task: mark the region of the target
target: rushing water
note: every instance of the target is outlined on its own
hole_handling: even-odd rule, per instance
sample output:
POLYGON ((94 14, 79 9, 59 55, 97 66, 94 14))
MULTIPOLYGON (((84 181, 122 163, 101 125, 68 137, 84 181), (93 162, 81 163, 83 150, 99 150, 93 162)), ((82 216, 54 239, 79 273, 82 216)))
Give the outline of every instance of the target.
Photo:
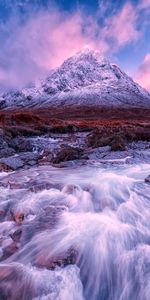
POLYGON ((108 167, 93 167, 85 166, 68 169, 58 169, 44 166, 30 171, 22 171, 8 175, 2 174, 1 179, 4 187, 1 187, 1 196, 0 208, 7 211, 6 217, 1 218, 0 228, 1 242, 0 253, 1 257, 0 270, 0 300, 68 300, 150 300, 150 185, 143 180, 150 173, 150 165, 146 164, 139 165, 127 165, 108 167), (21 227, 21 238, 16 242, 17 250, 7 257, 3 254, 6 246, 10 243, 10 234, 21 227), (53 188, 40 191, 29 190, 29 183, 33 184, 36 180, 38 184, 49 181, 53 188), (25 218, 20 225, 9 218, 10 208, 15 215, 23 213, 25 218), (18 189, 10 189, 9 185, 16 182, 20 185, 18 189), (71 261, 66 263, 66 258, 72 256, 71 261))

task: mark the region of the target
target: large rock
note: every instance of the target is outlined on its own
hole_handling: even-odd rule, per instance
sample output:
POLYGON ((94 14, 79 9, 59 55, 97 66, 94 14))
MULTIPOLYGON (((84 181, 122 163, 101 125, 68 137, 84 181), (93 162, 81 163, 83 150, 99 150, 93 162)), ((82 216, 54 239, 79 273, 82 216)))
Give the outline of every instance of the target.
POLYGON ((110 146, 105 146, 103 147, 99 147, 94 149, 92 148, 87 148, 85 152, 85 155, 86 153, 88 159, 92 159, 93 160, 97 159, 101 159, 105 157, 109 152, 110 154, 111 148, 110 146))
POLYGON ((109 145, 113 151, 124 150, 126 149, 127 140, 126 136, 126 132, 124 132, 120 130, 119 132, 119 128, 107 128, 103 127, 99 129, 97 128, 90 133, 87 137, 87 145, 90 147, 96 148, 99 147, 104 147, 109 145))
POLYGON ((8 147, 8 143, 11 141, 12 137, 11 133, 3 128, 0 128, 0 149, 3 149, 5 146, 8 147))
POLYGON ((40 155, 39 153, 31 152, 23 152, 19 153, 19 155, 20 159, 24 161, 25 165, 26 168, 30 166, 33 166, 37 164, 38 162, 39 157, 40 155))
POLYGON ((7 167, 13 169, 11 170, 16 170, 24 166, 24 164, 23 160, 22 160, 18 157, 13 156, 9 157, 0 159, 0 163, 5 164, 7 167))
POLYGON ((127 149, 126 148, 127 141, 125 136, 121 135, 117 134, 119 135, 115 135, 112 140, 110 144, 111 145, 111 149, 114 151, 119 151, 119 150, 123 151, 127 149))
POLYGON ((15 150, 9 147, 4 147, 4 148, 0 150, 0 158, 7 157, 15 154, 15 150))
POLYGON ((48 269, 52 269, 52 270, 56 268, 57 266, 62 267, 72 264, 72 265, 76 263, 77 258, 78 254, 77 250, 73 249, 75 248, 71 248, 66 252, 62 252, 61 254, 54 256, 51 257, 47 252, 46 249, 43 252, 43 254, 37 255, 36 260, 36 266, 41 267, 45 267, 48 269))
POLYGON ((30 141, 26 138, 22 137, 17 137, 13 139, 12 139, 10 143, 9 143, 12 148, 14 148, 15 151, 20 152, 29 152, 33 150, 33 146, 30 141))
POLYGON ((38 164, 41 165, 46 164, 51 162, 54 158, 54 156, 52 152, 47 149, 46 148, 40 156, 39 155, 38 164))
POLYGON ((97 128, 95 129, 91 132, 88 135, 86 139, 87 145, 89 147, 96 148, 100 147, 104 147, 110 145, 110 139, 107 135, 106 138, 101 131, 97 128))
POLYGON ((70 146, 64 146, 56 155, 56 157, 51 161, 55 164, 57 164, 64 161, 74 160, 79 159, 81 158, 83 154, 83 150, 79 148, 75 148, 70 146))

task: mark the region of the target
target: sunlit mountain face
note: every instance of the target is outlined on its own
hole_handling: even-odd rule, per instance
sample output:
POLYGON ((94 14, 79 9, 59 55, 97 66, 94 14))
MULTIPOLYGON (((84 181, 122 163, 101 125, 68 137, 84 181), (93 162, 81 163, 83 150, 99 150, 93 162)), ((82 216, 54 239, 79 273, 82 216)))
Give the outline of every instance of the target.
POLYGON ((129 1, 121 0, 78 1, 2 0, 0 4, 0 300, 150 300, 150 140, 150 51, 149 47, 150 0, 129 1))

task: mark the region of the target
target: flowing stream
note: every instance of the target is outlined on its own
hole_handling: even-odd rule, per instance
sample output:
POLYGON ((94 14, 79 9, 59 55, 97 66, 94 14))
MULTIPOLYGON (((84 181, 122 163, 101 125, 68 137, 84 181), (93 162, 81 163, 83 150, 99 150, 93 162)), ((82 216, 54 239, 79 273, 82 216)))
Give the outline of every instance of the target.
POLYGON ((150 300, 150 184, 143 181, 150 172, 150 164, 129 165, 124 164, 110 166, 84 166, 60 169, 44 166, 24 171, 20 171, 9 174, 1 173, 0 204, 0 240, 1 244, 0 251, 0 300, 101 300, 150 300), (47 188, 38 191, 38 184, 52 184, 47 188), (12 247, 16 247, 13 252, 12 247))

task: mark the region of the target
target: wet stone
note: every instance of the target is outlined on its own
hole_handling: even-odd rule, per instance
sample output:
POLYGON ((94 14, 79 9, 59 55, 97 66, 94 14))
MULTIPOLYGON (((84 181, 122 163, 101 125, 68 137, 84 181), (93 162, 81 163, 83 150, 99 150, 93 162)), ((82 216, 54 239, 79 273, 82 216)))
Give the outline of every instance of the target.
POLYGON ((17 224, 17 225, 21 225, 24 220, 24 214, 23 213, 19 213, 15 215, 15 220, 17 224))
POLYGON ((1 149, 0 152, 0 158, 8 157, 14 155, 15 154, 15 150, 9 147, 8 147, 4 149, 1 149))
POLYGON ((71 264, 75 264, 77 260, 78 254, 77 250, 70 248, 67 252, 63 253, 62 253, 59 255, 54 256, 50 256, 45 250, 41 253, 36 256, 35 266, 42 268, 44 267, 48 269, 53 270, 58 266, 60 267, 64 267, 71 264))
POLYGON ((39 157, 39 154, 34 152, 21 152, 23 153, 19 153, 19 155, 20 159, 21 159, 26 163, 32 162, 33 161, 37 161, 39 157))
POLYGON ((0 300, 29 300, 33 299, 36 294, 35 293, 34 284, 33 284, 31 276, 30 277, 23 268, 22 266, 17 263, 12 263, 14 264, 5 264, 0 266, 0 300))
POLYGON ((10 232, 10 236, 14 242, 18 243, 20 240, 22 232, 22 229, 18 229, 16 230, 11 233, 10 232))
POLYGON ((6 214, 6 211, 2 208, 0 208, 0 222, 3 222, 5 218, 6 214))
POLYGON ((12 210, 10 210, 9 215, 9 219, 15 221, 17 225, 21 225, 24 220, 24 213, 20 212, 16 212, 16 213, 12 210))
POLYGON ((16 150, 14 151, 21 152, 26 152, 30 151, 29 152, 33 150, 33 147, 31 143, 27 138, 21 137, 17 137, 13 139, 12 138, 10 145, 12 147, 16 150))
POLYGON ((38 160, 38 165, 42 165, 50 163, 54 157, 53 153, 47 149, 45 149, 40 156, 38 160))
POLYGON ((51 161, 55 164, 57 164, 63 161, 66 161, 79 159, 81 158, 83 154, 83 150, 79 148, 75 148, 70 146, 66 146, 62 148, 56 155, 56 157, 51 161))
POLYGON ((32 166, 36 165, 36 161, 34 160, 30 160, 32 161, 28 161, 28 165, 32 166))
POLYGON ((48 190, 54 188, 59 189, 60 185, 59 187, 59 184, 53 184, 49 182, 44 182, 46 181, 42 182, 30 181, 28 185, 28 189, 32 192, 36 193, 43 190, 48 190))
POLYGON ((13 170, 7 165, 7 164, 0 162, 0 172, 8 172, 13 170))
POLYGON ((1 203, 0 210, 0 221, 3 222, 10 208, 10 204, 11 206, 10 201, 7 202, 2 204, 1 203))
POLYGON ((42 158, 38 160, 38 164, 41 165, 47 164, 52 162, 54 158, 55 157, 51 154, 49 154, 49 155, 42 158))
POLYGON ((0 163, 5 164, 5 165, 13 170, 16 170, 24 166, 24 164, 23 160, 22 160, 18 157, 10 156, 12 157, 4 158, 0 159, 0 163))
POLYGON ((150 183, 150 175, 149 175, 145 178, 145 182, 150 183))
POLYGON ((23 245, 30 241, 34 235, 39 233, 45 230, 53 230, 56 226, 58 223, 60 217, 64 210, 67 210, 67 208, 62 205, 63 206, 56 206, 50 205, 50 206, 43 208, 43 212, 42 212, 32 220, 28 223, 25 223, 23 224, 21 230, 22 228, 21 242, 23 245))
POLYGON ((3 255, 1 259, 2 260, 6 259, 7 258, 16 252, 18 248, 16 244, 11 238, 7 238, 7 239, 3 241, 2 246, 3 251, 3 255))

